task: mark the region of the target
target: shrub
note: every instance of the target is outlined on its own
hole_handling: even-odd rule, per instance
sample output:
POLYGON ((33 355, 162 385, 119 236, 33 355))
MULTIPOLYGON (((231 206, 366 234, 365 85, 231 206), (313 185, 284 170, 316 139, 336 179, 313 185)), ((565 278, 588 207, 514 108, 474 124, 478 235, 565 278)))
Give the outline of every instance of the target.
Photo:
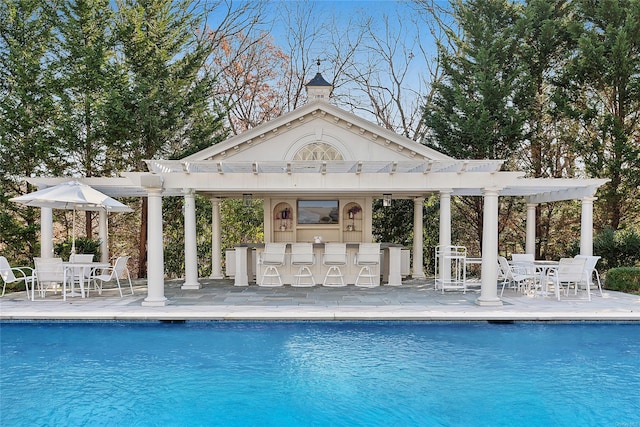
POLYGON ((628 267, 613 268, 607 272, 605 283, 605 288, 608 289, 623 292, 632 293, 636 293, 640 292, 640 268, 628 267))
MULTIPOLYGON (((598 270, 603 271, 619 267, 629 267, 640 266, 640 235, 632 229, 620 230, 605 229, 594 236, 593 247, 593 251, 594 255, 599 255, 601 258, 597 265, 598 270)), ((574 256, 580 252, 580 244, 578 240, 572 246, 569 251, 569 256, 574 256)))
MULTIPOLYGON (((94 254, 94 262, 100 259, 100 239, 93 239, 85 237, 79 237, 75 239, 76 254, 94 254)), ((71 253, 72 243, 71 239, 55 244, 54 249, 54 254, 58 257, 68 260, 71 253)))

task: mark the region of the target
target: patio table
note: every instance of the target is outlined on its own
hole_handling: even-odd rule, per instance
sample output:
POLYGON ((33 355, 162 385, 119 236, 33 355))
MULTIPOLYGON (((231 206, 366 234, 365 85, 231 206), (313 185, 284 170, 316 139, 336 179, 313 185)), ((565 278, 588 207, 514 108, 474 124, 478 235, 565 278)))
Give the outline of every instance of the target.
MULTIPOLYGON (((64 270, 64 279, 66 283, 67 277, 71 277, 71 290, 70 297, 81 295, 82 298, 85 298, 85 292, 84 283, 86 277, 87 283, 88 286, 90 277, 87 276, 87 269, 94 270, 94 269, 107 268, 111 266, 111 264, 102 262, 63 262, 64 270), (76 293, 74 288, 75 282, 73 279, 75 273, 77 273, 81 292, 80 294, 76 293)), ((66 299, 66 286, 63 286, 63 299, 66 299)))
POLYGON ((559 261, 547 260, 534 260, 533 264, 535 265, 536 271, 540 273, 540 279, 542 292, 543 296, 547 296, 548 292, 548 278, 549 272, 557 268, 559 264, 559 261))

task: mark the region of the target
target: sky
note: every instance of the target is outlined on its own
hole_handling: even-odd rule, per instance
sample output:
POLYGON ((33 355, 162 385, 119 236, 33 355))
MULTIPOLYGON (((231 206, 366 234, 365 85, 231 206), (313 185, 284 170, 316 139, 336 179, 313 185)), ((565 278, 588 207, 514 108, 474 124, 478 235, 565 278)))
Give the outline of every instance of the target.
MULTIPOLYGON (((294 63, 301 64, 299 56, 304 56, 307 67, 305 75, 308 82, 318 70, 328 82, 338 82, 334 95, 340 92, 357 105, 363 106, 357 114, 371 118, 367 111, 369 107, 369 95, 361 90, 361 86, 352 83, 347 73, 336 69, 336 63, 329 60, 336 57, 335 44, 340 42, 344 51, 348 50, 345 46, 352 44, 357 31, 353 31, 357 24, 370 19, 368 40, 361 42, 355 56, 359 72, 366 68, 359 65, 379 63, 374 68, 377 75, 366 77, 375 86, 391 88, 389 62, 381 51, 386 48, 393 57, 394 71, 402 72, 402 95, 405 111, 417 111, 431 82, 428 66, 437 55, 435 43, 423 18, 416 10, 416 4, 412 1, 382 0, 369 1, 357 0, 270 0, 265 13, 272 22, 263 27, 273 36, 275 44, 287 55, 292 54, 291 58, 294 63), (300 31, 299 25, 287 22, 299 17, 298 10, 304 10, 303 17, 310 17, 304 29, 308 31, 329 23, 336 23, 332 31, 325 31, 322 38, 309 36, 303 44, 305 53, 290 51, 290 41, 295 31, 300 31), (375 35, 383 43, 392 43, 380 49, 370 35, 375 35), (316 57, 322 60, 319 69, 314 65, 316 57), (388 27, 385 26, 384 16, 388 17, 388 27), (401 42, 394 46, 395 40, 401 42)), ((248 0, 234 0, 233 5, 253 4, 248 0)), ((219 26, 210 18, 210 26, 215 29, 219 26)), ((382 89, 376 97, 380 99, 386 93, 382 89)), ((221 13, 226 13, 225 8, 220 8, 221 13)))

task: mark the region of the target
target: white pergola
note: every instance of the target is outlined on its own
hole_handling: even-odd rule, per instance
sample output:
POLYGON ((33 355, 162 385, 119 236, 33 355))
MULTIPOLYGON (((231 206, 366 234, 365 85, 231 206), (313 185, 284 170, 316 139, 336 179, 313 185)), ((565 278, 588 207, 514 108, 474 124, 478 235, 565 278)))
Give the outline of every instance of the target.
MULTIPOLYGON (((308 93, 318 95, 315 100, 287 114, 181 160, 147 160, 149 172, 129 172, 115 178, 83 178, 79 180, 112 197, 135 196, 148 198, 148 253, 147 260, 148 294, 142 304, 148 306, 162 306, 168 304, 164 292, 164 275, 162 198, 167 195, 184 197, 185 233, 185 289, 199 289, 197 261, 195 195, 200 194, 210 198, 212 206, 212 278, 222 278, 220 199, 241 198, 247 194, 265 200, 265 240, 270 242, 273 217, 270 210, 278 200, 337 198, 362 201, 366 228, 361 241, 371 240, 371 205, 373 200, 388 195, 395 199, 412 199, 414 203, 414 229, 412 276, 424 279, 422 230, 423 202, 431 194, 440 194, 440 245, 451 245, 451 196, 475 196, 483 198, 484 212, 482 252, 481 291, 477 301, 478 305, 502 305, 497 293, 498 222, 498 197, 523 197, 526 201, 526 252, 535 253, 535 211, 538 204, 568 200, 581 200, 581 254, 591 255, 593 242, 593 205, 597 189, 609 180, 605 179, 533 179, 524 177, 524 173, 501 171, 503 160, 462 160, 454 159, 354 115, 327 102, 329 92, 316 87, 308 93), (338 160, 301 160, 299 153, 328 148, 339 154, 338 160)), ((52 256, 52 212, 43 207, 41 221, 42 256, 52 256)), ((30 183, 42 188, 63 182, 69 178, 27 178, 30 183)), ((99 230, 103 245, 102 256, 107 256, 106 216, 101 213, 99 230)))
MULTIPOLYGON (((482 288, 477 304, 498 306, 501 302, 497 295, 498 197, 524 197, 527 203, 526 253, 535 253, 535 213, 537 204, 567 200, 581 200, 581 254, 592 255, 592 215, 596 189, 607 181, 602 179, 526 179, 521 172, 499 172, 501 161, 468 161, 344 162, 293 161, 283 162, 218 162, 148 161, 151 173, 125 173, 121 178, 86 178, 81 181, 113 197, 124 196, 148 197, 148 295, 142 305, 165 305, 164 288, 164 265, 162 243, 162 196, 184 196, 185 234, 185 289, 199 289, 197 266, 195 193, 211 197, 213 215, 212 278, 222 278, 220 198, 242 198, 245 193, 257 198, 303 194, 318 197, 326 197, 338 194, 350 197, 382 198, 384 194, 391 194, 394 199, 414 199, 414 231, 412 277, 424 278, 422 252, 423 202, 428 194, 437 193, 440 198, 440 245, 451 245, 451 196, 476 196, 484 198, 484 218, 482 250, 482 288)), ((50 209, 42 208, 42 256, 52 256, 52 214, 50 209)), ((30 183, 42 187, 64 182, 64 178, 29 178, 30 183)), ((107 255, 106 215, 101 213, 99 230, 104 247, 102 253, 107 255)))

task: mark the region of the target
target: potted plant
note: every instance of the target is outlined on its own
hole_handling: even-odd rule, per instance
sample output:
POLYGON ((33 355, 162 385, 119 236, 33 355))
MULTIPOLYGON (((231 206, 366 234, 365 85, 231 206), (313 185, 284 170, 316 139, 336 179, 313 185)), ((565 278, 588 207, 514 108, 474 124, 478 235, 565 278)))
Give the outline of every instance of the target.
POLYGON ((347 231, 356 231, 355 222, 355 218, 358 213, 362 210, 360 206, 356 204, 353 205, 353 206, 348 209, 348 217, 353 221, 347 227, 347 231))
POLYGON ((349 207, 348 214, 349 218, 351 219, 355 218, 356 214, 360 212, 361 211, 361 207, 359 205, 355 205, 350 208, 349 207))

